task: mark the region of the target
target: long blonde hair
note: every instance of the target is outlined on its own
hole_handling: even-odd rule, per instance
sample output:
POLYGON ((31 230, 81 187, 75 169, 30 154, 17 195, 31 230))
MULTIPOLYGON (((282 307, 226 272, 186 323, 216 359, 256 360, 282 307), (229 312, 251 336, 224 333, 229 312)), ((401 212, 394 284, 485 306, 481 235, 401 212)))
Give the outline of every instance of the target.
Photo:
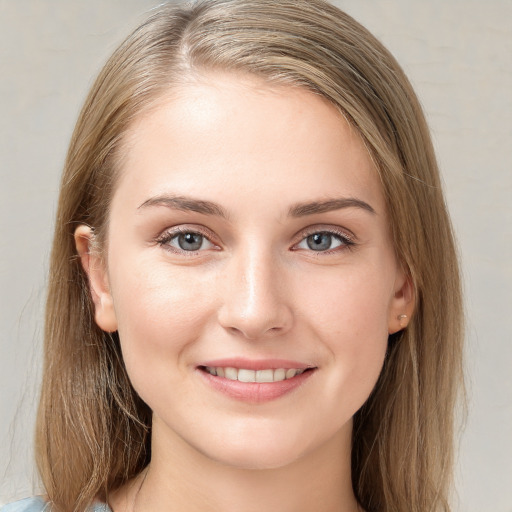
POLYGON ((115 186, 122 143, 127 127, 161 95, 185 82, 191 73, 214 69, 255 74, 270 82, 302 87, 328 99, 358 131, 378 171, 386 200, 396 254, 414 283, 416 309, 408 329, 390 337, 387 357, 380 378, 371 396, 354 418, 352 473, 354 492, 362 507, 369 512, 408 512, 447 511, 452 468, 454 411, 461 379, 462 309, 458 267, 451 226, 444 201, 435 157, 426 121, 412 87, 394 58, 372 35, 349 16, 322 0, 204 0, 190 6, 164 5, 128 37, 106 64, 89 94, 75 128, 63 174, 51 262, 46 318, 44 375, 37 427, 37 462, 45 489, 56 512, 81 512, 98 496, 103 496, 140 472, 150 460, 151 412, 132 389, 121 358, 117 335, 104 333, 96 326, 86 277, 76 255, 73 232, 80 223, 93 226, 100 244, 104 241, 110 202, 115 186))

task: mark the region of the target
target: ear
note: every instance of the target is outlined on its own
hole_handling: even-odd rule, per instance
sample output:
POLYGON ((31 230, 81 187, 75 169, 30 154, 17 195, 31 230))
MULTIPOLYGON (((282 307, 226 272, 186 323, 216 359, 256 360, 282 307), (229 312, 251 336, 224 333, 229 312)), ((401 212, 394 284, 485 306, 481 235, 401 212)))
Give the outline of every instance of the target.
POLYGON ((415 293, 412 278, 403 269, 399 269, 397 273, 397 277, 395 281, 394 294, 391 302, 388 319, 388 333, 393 334, 406 328, 413 314, 415 306, 415 293))
POLYGON ((88 277, 90 291, 95 310, 95 320, 98 326, 103 330, 109 332, 113 332, 117 330, 117 322, 105 264, 101 256, 94 248, 94 234, 91 227, 85 225, 81 225, 74 231, 75 244, 82 266, 88 277))

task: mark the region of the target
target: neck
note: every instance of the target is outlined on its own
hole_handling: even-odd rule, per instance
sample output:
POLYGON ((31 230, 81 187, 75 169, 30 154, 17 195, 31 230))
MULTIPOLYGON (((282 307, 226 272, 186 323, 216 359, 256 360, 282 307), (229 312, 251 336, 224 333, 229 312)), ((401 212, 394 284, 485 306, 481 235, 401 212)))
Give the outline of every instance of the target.
POLYGON ((153 424, 152 462, 146 474, 130 487, 133 500, 125 495, 124 506, 113 505, 114 511, 139 512, 212 512, 221 510, 225 512, 259 512, 264 509, 282 512, 355 512, 359 509, 352 490, 350 467, 351 424, 321 446, 281 467, 268 469, 249 469, 230 466, 214 460, 199 452, 175 435, 161 432, 158 424, 153 424))

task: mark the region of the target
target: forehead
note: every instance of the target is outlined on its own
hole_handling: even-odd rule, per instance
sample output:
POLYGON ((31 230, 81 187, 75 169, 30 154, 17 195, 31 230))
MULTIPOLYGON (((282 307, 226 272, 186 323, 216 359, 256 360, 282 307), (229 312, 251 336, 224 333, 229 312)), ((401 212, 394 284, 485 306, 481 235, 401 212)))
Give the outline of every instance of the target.
POLYGON ((128 191, 142 203, 148 197, 164 193, 201 196, 207 200, 230 200, 229 190, 239 198, 245 195, 245 199, 266 198, 274 206, 280 202, 285 209, 289 203, 338 196, 363 196, 362 199, 376 203, 376 209, 383 209, 379 180, 368 153, 357 132, 334 106, 325 99, 302 88, 284 85, 271 85, 255 77, 224 74, 210 74, 177 89, 159 100, 150 111, 135 121, 127 132, 121 162, 117 195, 128 191))

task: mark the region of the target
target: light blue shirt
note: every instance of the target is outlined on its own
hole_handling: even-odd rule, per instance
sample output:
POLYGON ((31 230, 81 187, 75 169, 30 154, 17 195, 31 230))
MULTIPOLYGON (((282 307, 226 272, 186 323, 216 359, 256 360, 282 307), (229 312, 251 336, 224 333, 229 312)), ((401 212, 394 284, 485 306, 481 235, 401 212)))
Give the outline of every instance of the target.
MULTIPOLYGON (((0 512, 51 512, 51 508, 48 502, 47 502, 41 497, 31 497, 33 498, 28 498, 8 504, 1 508, 0 512)), ((112 512, 109 506, 103 503, 95 503, 89 510, 89 512, 112 512)))

